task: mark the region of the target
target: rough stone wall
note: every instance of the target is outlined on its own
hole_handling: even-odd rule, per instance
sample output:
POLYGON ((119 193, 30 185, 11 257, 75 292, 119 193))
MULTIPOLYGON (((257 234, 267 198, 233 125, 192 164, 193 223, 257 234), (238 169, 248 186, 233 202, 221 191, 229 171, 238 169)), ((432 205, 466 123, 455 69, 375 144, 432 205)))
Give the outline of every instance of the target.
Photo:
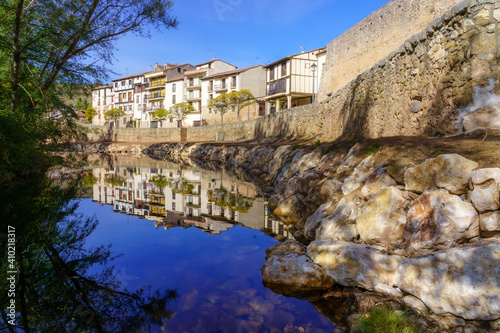
POLYGON ((164 129, 126 128, 114 128, 85 124, 81 124, 84 128, 86 138, 85 139, 89 141, 108 142, 136 142, 140 143, 142 142, 146 143, 157 142, 177 142, 181 141, 181 131, 177 128, 164 129))
POLYGON ((425 29, 433 20, 441 16, 462 0, 392 0, 350 29, 329 43, 327 47, 326 62, 318 95, 319 101, 324 100, 327 93, 334 92, 346 85, 358 75, 370 68, 383 58, 387 56, 389 52, 395 50, 409 38, 425 29))

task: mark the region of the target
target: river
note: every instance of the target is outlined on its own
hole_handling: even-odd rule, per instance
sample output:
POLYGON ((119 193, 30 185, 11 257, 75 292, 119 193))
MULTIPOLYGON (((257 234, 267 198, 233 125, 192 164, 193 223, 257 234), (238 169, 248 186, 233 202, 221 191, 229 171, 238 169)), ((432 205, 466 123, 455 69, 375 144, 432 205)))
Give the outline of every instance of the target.
MULTIPOLYGON (((260 269, 265 262, 266 248, 291 237, 284 225, 268 216, 267 203, 253 184, 238 179, 221 170, 211 171, 163 161, 129 158, 103 160, 95 158, 91 164, 84 163, 78 168, 54 168, 46 177, 21 186, 12 186, 2 191, 2 233, 6 234, 9 226, 15 229, 16 282, 15 315, 17 322, 16 331, 8 322, 11 317, 3 315, 2 330, 16 332, 30 331, 43 332, 332 332, 335 326, 329 319, 332 315, 325 312, 325 301, 320 298, 304 300, 280 295, 263 286, 260 269)), ((2 274, 8 273, 7 261, 2 261, 2 274)))

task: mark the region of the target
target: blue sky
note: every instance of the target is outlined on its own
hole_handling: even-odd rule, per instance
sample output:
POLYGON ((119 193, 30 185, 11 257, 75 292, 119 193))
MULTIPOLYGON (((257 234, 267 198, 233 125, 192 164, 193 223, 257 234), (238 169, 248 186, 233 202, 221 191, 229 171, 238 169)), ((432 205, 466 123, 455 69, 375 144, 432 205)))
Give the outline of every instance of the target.
POLYGON ((158 32, 153 31, 150 39, 128 34, 117 41, 113 63, 108 67, 123 76, 151 70, 155 63, 162 64, 166 62, 175 64, 190 63, 194 65, 211 60, 213 56, 228 62, 240 68, 259 64, 264 65, 291 54, 299 53, 302 45, 306 51, 322 47, 364 18, 385 4, 389 0, 311 0, 305 1, 290 0, 176 0, 172 14, 177 17, 180 23, 177 29, 158 32))

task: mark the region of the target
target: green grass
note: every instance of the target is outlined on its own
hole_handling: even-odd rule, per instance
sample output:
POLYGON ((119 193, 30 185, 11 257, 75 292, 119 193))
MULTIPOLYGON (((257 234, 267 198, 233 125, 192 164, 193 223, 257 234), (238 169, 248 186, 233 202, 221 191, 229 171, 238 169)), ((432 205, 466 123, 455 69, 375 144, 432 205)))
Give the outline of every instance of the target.
POLYGON ((370 147, 366 152, 367 155, 370 155, 375 152, 374 151, 380 147, 380 144, 377 142, 375 143, 371 146, 370 147))
POLYGON ((363 333, 416 333, 420 332, 419 327, 411 320, 409 311, 399 313, 387 307, 373 307, 370 311, 367 316, 364 316, 357 319, 353 328, 352 332, 363 333))
POLYGON ((321 141, 320 140, 316 140, 314 143, 316 147, 320 147, 321 145, 321 141))

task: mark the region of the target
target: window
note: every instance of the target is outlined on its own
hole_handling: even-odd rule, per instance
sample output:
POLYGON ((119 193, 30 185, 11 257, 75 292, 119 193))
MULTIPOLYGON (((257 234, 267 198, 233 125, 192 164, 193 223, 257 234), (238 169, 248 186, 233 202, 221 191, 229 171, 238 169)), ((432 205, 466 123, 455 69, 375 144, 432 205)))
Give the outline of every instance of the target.
POLYGON ((270 69, 270 76, 269 80, 274 80, 275 76, 275 69, 274 67, 270 69))
POLYGON ((125 86, 125 81, 122 81, 121 84, 121 86, 125 86))
POLYGON ((175 203, 172 203, 172 210, 175 211, 176 207, 175 203))
POLYGON ((139 104, 139 95, 136 95, 136 104, 139 104))
POLYGON ((209 91, 213 91, 213 81, 212 79, 209 83, 209 91))
POLYGON ((236 86, 237 77, 235 76, 232 77, 232 82, 231 87, 233 88, 237 87, 236 86))
POLYGON ((133 84, 132 83, 132 80, 128 80, 129 85, 133 84))
POLYGON ((128 95, 128 99, 129 101, 133 101, 132 94, 132 92, 129 92, 128 95))
POLYGON ((194 86, 194 79, 193 78, 189 78, 189 85, 190 87, 194 86))
POLYGON ((176 84, 174 84, 176 83, 172 84, 172 92, 176 92, 176 84))
POLYGON ((222 89, 226 88, 226 79, 222 79, 222 83, 221 86, 222 84, 222 89))
POLYGON ((173 95, 172 98, 172 104, 176 104, 176 95, 173 95))
POLYGON ((176 193, 172 193, 172 199, 175 200, 176 198, 176 193))
POLYGON ((115 82, 115 88, 118 88, 118 84, 119 83, 115 82))

